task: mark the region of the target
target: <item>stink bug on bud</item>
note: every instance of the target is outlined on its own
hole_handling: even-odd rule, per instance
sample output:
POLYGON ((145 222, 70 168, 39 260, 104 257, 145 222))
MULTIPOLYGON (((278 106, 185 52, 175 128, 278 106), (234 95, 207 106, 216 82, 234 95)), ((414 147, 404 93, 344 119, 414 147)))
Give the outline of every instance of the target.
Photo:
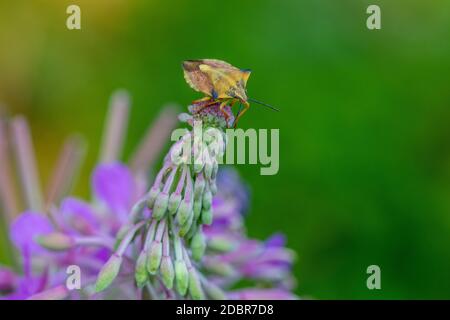
POLYGON ((185 60, 182 65, 184 72, 184 77, 187 82, 193 89, 206 95, 204 98, 194 101, 194 104, 202 103, 202 109, 220 102, 219 108, 227 120, 229 116, 224 110, 225 105, 233 106, 237 102, 242 103, 244 107, 243 111, 239 111, 234 124, 235 128, 238 121, 250 106, 248 101, 258 103, 278 112, 278 109, 254 99, 247 97, 246 87, 247 81, 250 75, 251 71, 247 69, 239 69, 224 61, 213 59, 201 59, 197 60, 185 60))

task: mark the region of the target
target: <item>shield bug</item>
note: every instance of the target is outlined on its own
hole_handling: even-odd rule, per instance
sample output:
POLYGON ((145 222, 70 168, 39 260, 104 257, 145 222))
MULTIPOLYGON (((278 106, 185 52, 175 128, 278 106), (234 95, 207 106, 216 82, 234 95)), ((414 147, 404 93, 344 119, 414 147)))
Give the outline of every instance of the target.
POLYGON ((206 95, 204 98, 194 101, 194 103, 202 103, 202 108, 215 104, 220 102, 220 109, 224 114, 227 119, 229 115, 223 111, 226 105, 233 106, 237 101, 243 104, 244 108, 238 112, 234 125, 235 126, 244 113, 247 111, 250 106, 249 101, 257 103, 278 111, 278 109, 259 101, 248 97, 246 87, 247 82, 252 70, 244 69, 239 69, 224 61, 213 59, 201 59, 197 60, 185 60, 182 65, 185 79, 193 89, 206 95))

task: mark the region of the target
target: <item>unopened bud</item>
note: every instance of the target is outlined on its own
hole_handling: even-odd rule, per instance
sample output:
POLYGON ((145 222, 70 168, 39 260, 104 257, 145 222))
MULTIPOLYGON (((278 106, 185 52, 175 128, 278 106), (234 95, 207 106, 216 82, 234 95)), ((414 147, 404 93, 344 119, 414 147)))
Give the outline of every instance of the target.
POLYGON ((195 300, 202 300, 204 299, 204 295, 200 281, 197 272, 194 268, 190 268, 189 273, 189 293, 191 297, 195 300))
POLYGON ((194 200, 193 211, 195 221, 196 220, 199 218, 202 208, 202 200, 194 200))
POLYGON ((150 246, 147 258, 147 271, 151 274, 155 274, 159 268, 161 262, 162 252, 162 243, 159 241, 153 241, 150 246))
POLYGON ((225 293, 224 292, 224 291, 214 284, 210 282, 206 282, 208 283, 203 283, 203 287, 208 297, 214 300, 224 300, 227 298, 225 293))
POLYGON ((183 199, 181 202, 177 212, 176 218, 178 223, 180 226, 184 225, 189 218, 190 215, 194 213, 192 213, 192 208, 191 201, 186 199, 183 199))
POLYGON ((168 205, 169 197, 167 193, 161 192, 157 197, 153 208, 152 217, 156 219, 157 220, 159 220, 164 217, 165 214, 167 210, 168 205))
POLYGON ((216 274, 223 277, 233 277, 237 274, 235 270, 230 264, 224 263, 217 261, 208 261, 208 262, 204 260, 203 265, 206 269, 208 272, 216 274))
POLYGON ((211 188, 206 188, 206 189, 203 195, 202 205, 204 209, 210 209, 212 204, 212 193, 210 189, 211 188))
POLYGON ((183 296, 186 294, 188 288, 189 282, 189 277, 187 268, 184 260, 176 260, 175 263, 175 278, 176 288, 178 293, 183 296))
POLYGON ((57 251, 63 251, 71 248, 74 244, 74 239, 71 237, 63 233, 58 232, 54 232, 46 235, 42 235, 37 238, 37 242, 43 247, 50 250, 57 251))
POLYGON ((194 199, 202 199, 202 197, 205 187, 206 183, 205 180, 202 175, 199 175, 196 179, 194 185, 194 199))
POLYGON ((213 128, 209 127, 210 128, 206 128, 203 135, 203 142, 207 145, 214 141, 214 137, 212 133, 213 128))
POLYGON ((209 158, 205 163, 204 170, 205 178, 209 180, 210 179, 211 179, 212 174, 214 166, 213 165, 212 161, 209 158))
POLYGON ((171 215, 175 214, 180 204, 182 199, 181 194, 178 194, 174 192, 170 195, 168 205, 168 210, 171 215))
POLYGON ((193 221, 193 212, 191 212, 191 213, 184 225, 182 225, 179 229, 179 236, 184 237, 189 231, 192 225, 193 221))
POLYGON ((148 279, 148 275, 146 267, 147 255, 147 250, 142 250, 137 260, 135 270, 135 279, 138 287, 141 288, 144 286, 148 279))
POLYGON ((194 161, 193 169, 195 173, 197 173, 201 172, 204 166, 204 162, 201 155, 197 157, 196 157, 194 161))
POLYGON ((212 180, 215 180, 218 172, 219 166, 217 161, 214 161, 213 165, 213 169, 211 177, 212 180))
POLYGON ((215 179, 211 179, 210 186, 210 188, 212 195, 216 195, 217 193, 217 186, 216 181, 215 179))
POLYGON ((191 239, 197 231, 198 227, 198 224, 194 221, 191 226, 188 232, 184 237, 186 239, 191 239))
POLYGON ((96 292, 104 291, 114 280, 117 276, 119 272, 121 265, 122 261, 122 257, 114 253, 105 264, 100 271, 97 279, 95 288, 96 292))
POLYGON ((160 192, 160 191, 159 187, 153 186, 150 190, 148 194, 147 206, 150 208, 152 208, 158 195, 160 192))
POLYGON ((162 280, 167 289, 172 289, 175 276, 175 273, 173 264, 170 256, 163 256, 162 259, 160 267, 161 277, 162 275, 162 280))
POLYGON ((138 220, 142 218, 145 211, 146 206, 147 208, 148 199, 146 198, 141 198, 139 201, 134 204, 131 210, 131 212, 129 216, 129 221, 133 224, 135 224, 138 220))
POLYGON ((208 240, 208 248, 209 248, 215 251, 224 252, 228 252, 234 249, 235 247, 234 243, 225 237, 214 237, 208 240))
POLYGON ((213 220, 213 213, 211 208, 207 210, 202 208, 201 217, 202 224, 211 225, 213 220))
POLYGON ((206 242, 205 237, 200 226, 200 229, 196 232, 192 238, 191 242, 191 246, 192 256, 194 260, 199 261, 200 261, 204 254, 206 247, 206 242))

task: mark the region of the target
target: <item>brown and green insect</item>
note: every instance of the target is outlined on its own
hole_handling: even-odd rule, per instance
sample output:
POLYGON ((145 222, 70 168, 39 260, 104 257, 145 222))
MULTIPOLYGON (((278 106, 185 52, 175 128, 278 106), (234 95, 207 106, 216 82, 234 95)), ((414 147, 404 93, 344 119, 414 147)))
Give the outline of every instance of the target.
POLYGON ((206 95, 204 98, 194 101, 194 103, 205 103, 202 108, 210 106, 220 102, 219 108, 224 114, 227 120, 228 114, 223 110, 226 105, 233 106, 236 102, 240 102, 244 107, 237 115, 234 125, 235 127, 242 115, 247 111, 250 106, 249 101, 257 103, 278 111, 278 109, 254 99, 248 98, 246 87, 247 81, 250 75, 251 71, 247 69, 239 69, 224 61, 213 59, 201 59, 197 60, 185 60, 182 65, 184 72, 184 76, 187 82, 193 89, 206 95))

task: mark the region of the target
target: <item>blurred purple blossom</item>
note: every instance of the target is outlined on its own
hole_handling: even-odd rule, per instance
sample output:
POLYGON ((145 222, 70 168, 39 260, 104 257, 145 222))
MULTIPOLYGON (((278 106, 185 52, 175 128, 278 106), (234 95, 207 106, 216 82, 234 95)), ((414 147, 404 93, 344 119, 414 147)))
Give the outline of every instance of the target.
MULTIPOLYGON (((42 196, 28 186, 25 193, 29 209, 11 221, 9 233, 12 242, 20 254, 20 273, 0 266, 0 299, 137 299, 144 298, 161 299, 202 298, 221 299, 290 299, 297 298, 290 292, 295 284, 291 272, 295 254, 286 248, 284 235, 276 234, 264 241, 247 238, 243 220, 249 206, 249 188, 243 184, 236 171, 230 168, 222 168, 218 171, 218 164, 213 162, 204 166, 191 168, 185 164, 179 165, 170 162, 168 155, 149 192, 148 167, 155 157, 155 150, 146 151, 153 146, 161 147, 164 135, 155 141, 155 132, 142 143, 130 167, 118 161, 126 125, 129 101, 123 92, 115 95, 112 101, 100 162, 92 173, 91 181, 93 200, 87 201, 63 194, 62 190, 68 189, 66 179, 73 176, 74 164, 67 160, 77 152, 73 144, 66 147, 46 204, 42 205, 42 196), (66 287, 66 267, 76 265, 82 269, 82 289, 70 291, 66 287), (239 283, 244 279, 250 281, 249 287, 242 288, 239 283)), ((32 155, 26 122, 20 119, 17 132, 18 156, 32 155)), ((20 162, 24 184, 38 186, 38 181, 34 163, 20 162)), ((166 127, 156 124, 160 134, 175 124, 172 113, 161 118, 166 127)), ((203 115, 213 123, 221 113, 212 115, 207 113, 203 115)))

